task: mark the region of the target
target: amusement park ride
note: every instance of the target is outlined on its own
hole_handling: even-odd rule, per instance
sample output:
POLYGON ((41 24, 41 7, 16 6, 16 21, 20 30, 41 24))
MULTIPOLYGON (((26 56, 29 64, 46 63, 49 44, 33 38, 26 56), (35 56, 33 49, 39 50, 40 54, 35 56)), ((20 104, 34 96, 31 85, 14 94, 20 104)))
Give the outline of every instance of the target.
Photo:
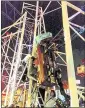
MULTIPOLYGON (((50 1, 44 11, 43 12, 42 7, 39 6, 39 1, 36 1, 36 5, 31 4, 23 2, 22 11, 20 14, 17 9, 9 2, 4 2, 11 6, 14 10, 14 12, 20 15, 20 17, 17 21, 13 20, 13 24, 9 26, 4 28, 1 30, 2 34, 1 40, 2 56, 2 63, 1 61, 2 69, 2 85, 4 84, 5 85, 3 89, 2 90, 2 107, 6 106, 11 107, 17 107, 15 106, 24 107, 54 107, 58 108, 75 107, 79 107, 79 102, 81 98, 85 101, 85 98, 83 94, 85 91, 84 87, 78 86, 76 83, 76 79, 74 65, 72 49, 70 31, 70 29, 72 29, 76 35, 72 37, 75 38, 77 35, 84 42, 85 42, 85 38, 81 35, 85 30, 84 26, 81 26, 71 22, 77 16, 81 14, 85 16, 85 12, 81 9, 67 1, 61 1, 61 5, 58 1, 60 7, 57 8, 48 12, 46 12, 52 1, 50 1), (59 36, 62 31, 63 31, 65 46, 65 53, 60 51, 59 52, 58 45, 55 40, 57 36, 53 37, 51 33, 46 31, 45 25, 44 16, 54 11, 57 11, 58 9, 62 9, 62 14, 63 28, 57 35, 59 36), (66 82, 62 82, 62 71, 59 67, 59 65, 67 67, 68 83, 66 82), (76 12, 76 13, 69 17, 68 16, 68 10, 67 6, 77 11, 76 12), (59 63, 56 59, 59 57, 62 60, 63 64, 59 63), (66 56, 66 62, 62 56, 62 55, 66 56), (64 99, 64 100, 58 97, 60 97, 61 94, 64 99), (79 28, 78 32, 74 27, 79 28), (10 32, 13 28, 15 32, 10 32), (69 94, 66 92, 69 91, 69 94), (42 91, 43 89, 43 93, 42 95, 42 91)), ((83 73, 83 78, 85 74, 85 64, 81 65, 83 66, 77 68, 78 72, 77 76, 81 74, 78 73, 83 73)), ((61 38, 63 37, 58 37, 61 38)))

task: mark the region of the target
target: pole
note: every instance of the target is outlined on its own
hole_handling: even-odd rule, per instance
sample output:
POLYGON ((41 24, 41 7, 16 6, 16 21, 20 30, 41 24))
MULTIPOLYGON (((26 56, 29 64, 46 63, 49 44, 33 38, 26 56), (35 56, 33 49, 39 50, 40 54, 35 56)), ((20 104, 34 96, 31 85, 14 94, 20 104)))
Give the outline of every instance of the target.
POLYGON ((60 2, 62 3, 62 15, 63 25, 64 31, 64 35, 65 39, 64 37, 65 43, 65 47, 66 55, 67 67, 68 79, 70 92, 71 100, 71 107, 79 107, 78 94, 77 93, 76 80, 75 73, 74 64, 72 52, 71 39, 70 35, 69 22, 68 15, 67 6, 67 2, 65 1, 60 2))

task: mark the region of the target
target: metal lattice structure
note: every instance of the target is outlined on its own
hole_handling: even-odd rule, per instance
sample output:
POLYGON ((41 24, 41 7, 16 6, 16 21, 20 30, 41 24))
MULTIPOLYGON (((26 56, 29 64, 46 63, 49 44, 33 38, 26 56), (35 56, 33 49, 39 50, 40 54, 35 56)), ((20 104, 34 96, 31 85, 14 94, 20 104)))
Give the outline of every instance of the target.
MULTIPOLYGON (((80 40, 81 38, 83 42, 85 42, 85 38, 81 35, 85 30, 85 29, 84 25, 83 27, 79 25, 72 23, 72 19, 74 19, 77 15, 81 14, 85 15, 85 13, 84 11, 68 2, 64 1, 63 1, 61 5, 59 1, 60 7, 57 8, 48 12, 45 11, 49 8, 49 7, 52 1, 50 1, 44 11, 43 12, 42 7, 39 6, 39 0, 38 2, 37 0, 36 5, 34 5, 27 3, 23 2, 22 11, 21 13, 18 12, 16 8, 11 5, 10 2, 6 2, 14 9, 14 15, 13 24, 9 26, 2 29, 2 41, 1 39, 2 44, 1 49, 2 47, 2 63, 1 61, 2 69, 2 81, 5 85, 5 87, 3 91, 2 90, 2 94, 4 93, 6 94, 4 102, 4 106, 6 106, 8 104, 9 107, 14 101, 15 92, 20 86, 24 86, 23 87, 21 94, 22 93, 24 92, 24 96, 23 96, 25 99, 26 92, 25 94, 26 88, 28 92, 27 102, 28 101, 25 106, 29 106, 29 108, 31 103, 32 105, 32 102, 28 100, 32 100, 35 96, 35 100, 33 101, 37 101, 33 104, 39 104, 38 99, 37 93, 38 91, 38 86, 34 95, 30 92, 31 90, 29 89, 33 89, 33 91, 36 87, 36 85, 34 89, 33 88, 31 84, 31 80, 30 80, 25 83, 22 82, 21 79, 25 70, 26 66, 25 67, 21 66, 23 65, 23 59, 29 54, 34 54, 35 47, 34 45, 35 37, 38 35, 46 32, 44 17, 46 15, 50 13, 59 9, 62 9, 63 14, 62 14, 64 31, 62 28, 59 32, 51 41, 53 41, 57 36, 62 35, 64 34, 61 34, 62 31, 66 33, 63 35, 66 36, 67 36, 67 32, 65 32, 66 27, 67 28, 71 27, 70 28, 74 31, 74 33, 70 39, 69 37, 68 45, 68 47, 72 39, 75 39, 76 36, 79 36, 80 40), (72 8, 78 12, 68 18, 68 12, 66 8, 68 6, 72 8), (67 23, 68 27, 64 24, 64 17, 65 11, 64 13, 64 8, 66 9, 67 23), (16 22, 15 19, 15 15, 17 12, 20 16, 20 17, 16 22), (10 33, 11 29, 13 29, 16 31, 12 33, 10 33), (31 94, 33 95, 33 98, 30 98, 32 97, 28 95, 31 94), (77 31, 74 27, 79 28, 77 31), (5 70, 7 74, 6 75, 4 74, 5 70), (8 96, 9 94, 9 99, 7 103, 8 96), (27 87, 27 85, 28 86, 28 90, 27 87)), ((82 94, 84 88, 82 87, 78 87, 76 86, 76 81, 75 72, 73 68, 74 66, 73 60, 71 64, 73 71, 72 69, 74 79, 70 79, 69 73, 68 75, 69 84, 71 96, 71 107, 78 106, 80 106, 79 105, 78 101, 76 101, 76 104, 74 103, 75 101, 73 100, 77 100, 79 100, 78 99, 77 94, 77 88, 78 88, 78 94, 84 99, 83 95, 82 94), (72 89, 73 84, 74 82, 75 97, 74 99, 73 92, 74 92, 72 89), (80 91, 80 88, 82 88, 82 91, 80 91), (73 80, 73 83, 72 82, 73 80)), ((68 73, 70 72, 69 67, 69 54, 67 54, 68 50, 68 48, 66 48, 66 52, 62 52, 58 51, 55 52, 60 59, 62 60, 62 64, 58 62, 57 65, 67 66, 68 70, 67 73, 68 73), (65 61, 63 57, 61 56, 64 55, 67 57, 65 61)), ((4 12, 6 13, 2 12, 8 19, 13 20, 7 15, 8 11, 4 12)), ((25 102, 26 100, 24 99, 23 98, 23 108, 25 105, 24 100, 25 102)), ((66 41, 68 39, 65 37, 65 47, 67 43, 66 41)), ((57 46, 60 47, 64 45, 64 44, 62 44, 60 45, 57 46)), ((58 38, 63 40, 61 36, 58 38)), ((70 38, 70 33, 68 31, 68 35, 69 35, 70 38)), ((73 58, 72 55, 71 56, 70 54, 71 59, 73 58)), ((45 101, 44 103, 43 98, 42 100, 44 105, 45 101)), ((21 95, 20 93, 19 98, 21 98, 20 95, 21 95)), ((72 49, 71 45, 70 48, 72 49)), ((42 106, 40 105, 39 105, 40 107, 42 106)), ((5 6, 7 5, 6 3, 5 6)), ((70 53, 72 54, 72 52, 70 53)))

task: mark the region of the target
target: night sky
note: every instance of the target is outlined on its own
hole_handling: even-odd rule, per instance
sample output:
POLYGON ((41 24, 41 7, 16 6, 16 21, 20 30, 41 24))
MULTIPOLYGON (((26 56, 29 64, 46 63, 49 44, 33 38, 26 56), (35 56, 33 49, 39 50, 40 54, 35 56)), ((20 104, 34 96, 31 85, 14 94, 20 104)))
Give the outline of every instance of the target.
MULTIPOLYGON (((47 15, 45 15, 44 19, 45 17, 46 31, 47 31, 51 32, 53 35, 54 36, 61 30, 63 26, 62 25, 62 12, 60 8, 59 10, 58 10, 47 15)), ((75 68, 75 71, 78 64, 82 64, 81 61, 81 60, 85 58, 85 44, 78 36, 76 39, 72 41, 73 54, 74 58, 75 68)), ((1 24, 2 28, 7 26, 13 23, 15 21, 10 20, 13 19, 13 15, 14 16, 12 12, 12 8, 9 6, 7 6, 7 14, 12 18, 10 19, 8 18, 2 14, 1 17, 1 24)), ((79 26, 84 26, 85 24, 85 16, 80 14, 77 18, 75 18, 72 22, 81 25, 79 26)), ((21 12, 23 1, 10 1, 11 4, 20 12, 21 12)), ((84 7, 83 8, 84 12, 85 11, 85 7, 82 6, 85 6, 85 2, 83 1, 71 1, 71 3, 79 7, 80 8, 84 7)), ((48 11, 49 11, 56 8, 60 7, 60 5, 55 1, 53 1, 47 10, 48 11)), ((42 6, 43 9, 43 11, 49 2, 50 1, 40 1, 39 5, 42 6)), ((69 16, 70 16, 76 12, 77 11, 72 10, 74 9, 68 8, 69 16)), ((1 10, 6 13, 6 9, 4 5, 4 2, 6 1, 2 1, 1 10)), ((63 77, 64 75, 63 79, 67 79, 67 76, 65 76, 66 71, 66 67, 62 67, 62 68, 64 72, 63 73, 63 77)), ((82 83, 83 87, 84 85, 84 80, 85 76, 84 78, 81 78, 77 76, 77 79, 81 79, 82 83)), ((27 1, 25 2, 34 4, 37 2, 33 1, 27 1)), ((63 45, 61 48, 60 46, 60 50, 62 51, 65 51, 65 49, 63 45)), ((20 16, 17 14, 15 18, 17 20, 20 16)), ((85 37, 85 33, 84 33, 81 35, 85 37)), ((63 35, 62 36, 63 38, 63 35)))

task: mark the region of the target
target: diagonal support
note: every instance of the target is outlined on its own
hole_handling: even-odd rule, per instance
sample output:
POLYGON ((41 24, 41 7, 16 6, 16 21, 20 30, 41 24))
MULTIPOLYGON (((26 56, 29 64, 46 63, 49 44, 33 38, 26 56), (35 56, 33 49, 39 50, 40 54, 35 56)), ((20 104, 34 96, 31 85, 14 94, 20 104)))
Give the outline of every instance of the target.
POLYGON ((67 2, 67 5, 73 9, 83 14, 84 16, 85 14, 85 12, 76 6, 72 4, 69 2, 67 2))
POLYGON ((81 36, 70 24, 70 28, 82 39, 85 43, 85 38, 82 37, 84 36, 81 36))

